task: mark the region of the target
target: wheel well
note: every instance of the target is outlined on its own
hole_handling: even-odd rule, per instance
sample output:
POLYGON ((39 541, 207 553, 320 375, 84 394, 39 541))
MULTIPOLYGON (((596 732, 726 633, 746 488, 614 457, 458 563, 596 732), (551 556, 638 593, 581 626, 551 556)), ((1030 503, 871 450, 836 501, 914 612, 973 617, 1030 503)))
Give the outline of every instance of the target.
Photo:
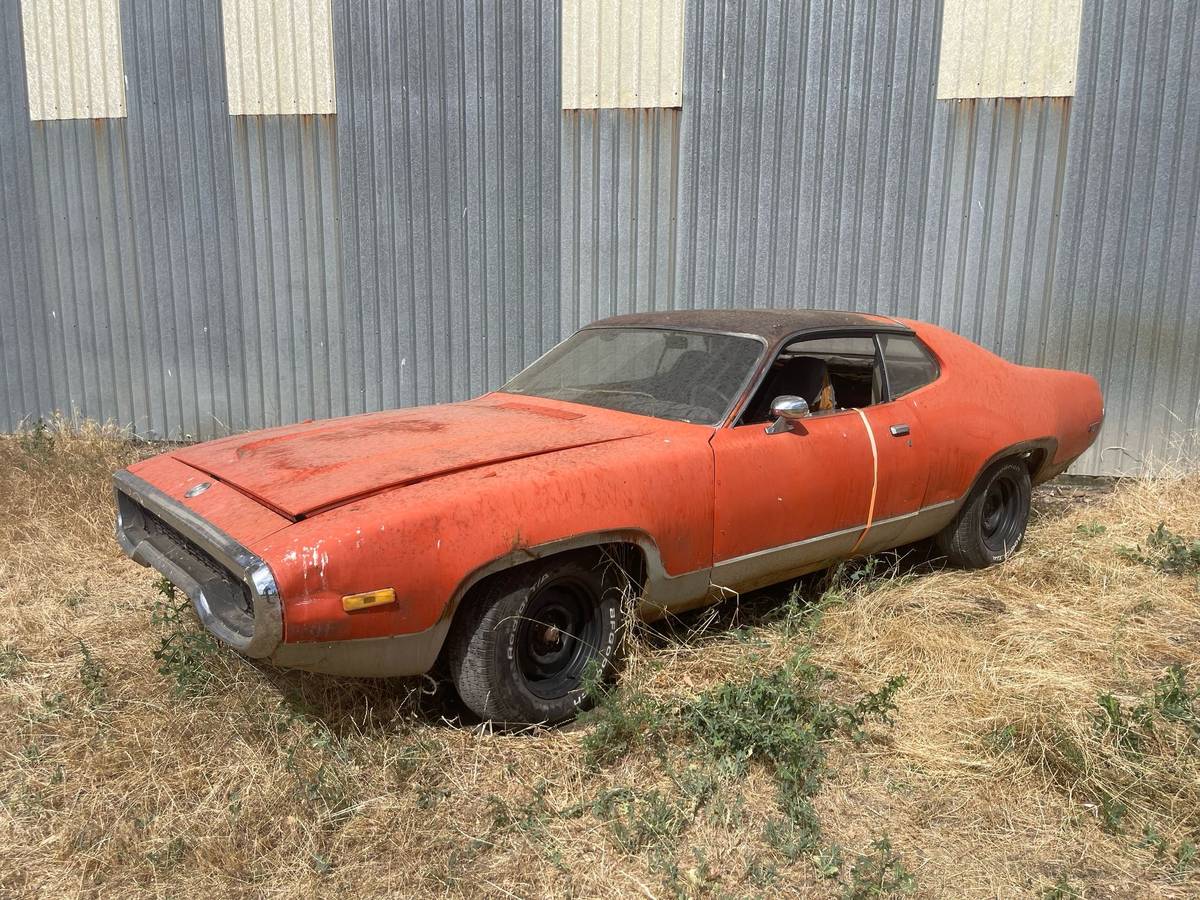
POLYGON ((1046 463, 1052 456, 1053 445, 1048 446, 1045 440, 1013 446, 995 455, 984 464, 977 474, 971 486, 972 491, 985 473, 1002 463, 1013 461, 1021 461, 1028 470, 1032 482, 1037 484, 1039 473, 1046 471, 1046 463))
POLYGON ((1025 462, 1028 469, 1031 480, 1036 481, 1037 475, 1042 469, 1047 457, 1047 451, 1043 448, 1034 448, 1025 458, 1025 462))
POLYGON ((645 586, 647 573, 647 560, 645 550, 634 541, 600 541, 594 544, 575 547, 541 555, 529 560, 502 567, 489 572, 470 585, 461 597, 453 611, 449 628, 452 632, 463 613, 493 580, 522 569, 531 569, 551 560, 574 555, 590 555, 597 566, 611 566, 627 578, 635 597, 640 596, 645 586))

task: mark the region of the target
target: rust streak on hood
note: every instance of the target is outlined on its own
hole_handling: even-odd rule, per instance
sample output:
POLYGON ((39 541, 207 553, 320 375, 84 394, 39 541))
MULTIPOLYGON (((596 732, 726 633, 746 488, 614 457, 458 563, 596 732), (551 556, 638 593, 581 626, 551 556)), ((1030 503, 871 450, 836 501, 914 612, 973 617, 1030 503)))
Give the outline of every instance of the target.
POLYGON ((636 436, 649 430, 632 416, 600 410, 567 417, 517 405, 490 403, 485 400, 385 412, 266 430, 205 443, 175 452, 175 458, 216 478, 294 520, 385 490, 469 469, 636 436))

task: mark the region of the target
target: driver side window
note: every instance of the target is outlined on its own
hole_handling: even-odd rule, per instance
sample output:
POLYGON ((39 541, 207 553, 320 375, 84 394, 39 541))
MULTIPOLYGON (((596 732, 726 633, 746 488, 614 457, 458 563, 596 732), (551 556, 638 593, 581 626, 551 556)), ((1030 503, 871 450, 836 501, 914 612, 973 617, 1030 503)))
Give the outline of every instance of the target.
POLYGON ((872 335, 803 338, 788 344, 775 359, 739 421, 742 425, 772 422, 770 411, 772 402, 780 395, 803 396, 814 416, 869 406, 883 399, 882 364, 872 335))

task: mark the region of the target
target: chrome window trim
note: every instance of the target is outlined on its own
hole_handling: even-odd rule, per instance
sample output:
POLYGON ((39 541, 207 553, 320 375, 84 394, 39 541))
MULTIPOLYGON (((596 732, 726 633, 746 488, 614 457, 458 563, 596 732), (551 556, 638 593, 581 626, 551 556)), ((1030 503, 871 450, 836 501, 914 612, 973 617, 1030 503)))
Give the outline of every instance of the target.
POLYGON ((190 599, 206 629, 219 639, 251 658, 265 658, 273 652, 282 639, 282 616, 279 592, 272 570, 262 559, 181 503, 129 471, 123 470, 114 474, 113 481, 117 510, 116 537, 123 551, 134 561, 157 570, 183 591, 190 599), (200 583, 187 571, 145 538, 145 529, 137 513, 128 521, 119 499, 123 493, 136 505, 145 508, 195 544, 249 588, 253 607, 254 633, 249 638, 231 629, 212 609, 200 583))
POLYGON ((864 335, 874 339, 878 333, 909 335, 915 336, 915 332, 910 328, 902 324, 890 325, 886 323, 865 323, 861 325, 845 326, 812 326, 791 332, 776 342, 761 359, 759 366, 749 384, 729 415, 723 423, 723 427, 740 427, 738 423, 762 383, 775 360, 791 342, 801 339, 844 336, 858 337, 864 335))

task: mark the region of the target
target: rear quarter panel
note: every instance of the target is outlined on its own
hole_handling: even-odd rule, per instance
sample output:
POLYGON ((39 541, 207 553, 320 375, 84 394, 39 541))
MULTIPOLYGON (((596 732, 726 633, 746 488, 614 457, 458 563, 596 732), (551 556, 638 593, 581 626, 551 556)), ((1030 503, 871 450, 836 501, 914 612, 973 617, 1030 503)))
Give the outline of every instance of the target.
POLYGON ((1034 480, 1043 480, 1062 471, 1093 442, 1104 410, 1098 382, 1087 374, 1016 365, 943 328, 914 321, 906 321, 937 356, 942 371, 938 380, 908 396, 931 440, 930 472, 925 505, 963 498, 987 463, 1008 448, 1034 444, 1047 450, 1034 480))
POLYGON ((712 458, 709 442, 711 427, 666 423, 651 434, 484 467, 381 493, 301 521, 266 538, 253 549, 273 567, 283 600, 285 641, 328 641, 424 631, 452 613, 451 602, 460 586, 494 561, 504 557, 521 559, 524 550, 579 535, 616 532, 641 534, 656 548, 663 567, 670 576, 711 566, 712 458), (348 613, 340 607, 343 594, 394 587, 397 603, 348 613))

